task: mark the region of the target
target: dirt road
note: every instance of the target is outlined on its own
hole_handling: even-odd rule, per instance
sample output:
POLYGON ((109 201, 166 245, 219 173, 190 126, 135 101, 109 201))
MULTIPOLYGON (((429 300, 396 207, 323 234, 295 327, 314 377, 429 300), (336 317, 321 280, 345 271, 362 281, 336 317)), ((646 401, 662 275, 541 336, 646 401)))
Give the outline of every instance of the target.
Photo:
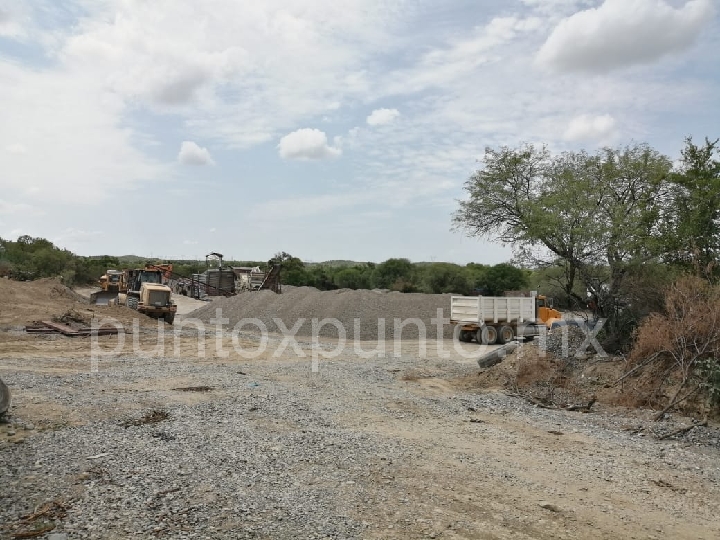
MULTIPOLYGON (((253 538, 608 538, 663 538, 712 539, 720 537, 720 444, 693 444, 683 440, 658 440, 637 428, 651 424, 648 415, 600 407, 589 414, 541 409, 498 391, 479 391, 469 381, 478 368, 456 353, 442 359, 432 343, 424 359, 416 342, 403 343, 401 356, 367 359, 348 349, 333 359, 320 359, 316 374, 312 370, 310 342, 275 355, 281 340, 272 338, 266 351, 251 361, 236 354, 230 335, 219 339, 228 356, 220 358, 214 336, 207 336, 205 358, 197 358, 197 338, 189 335, 167 337, 165 353, 143 355, 155 346, 155 335, 142 334, 138 349, 99 359, 97 372, 92 374, 88 341, 0 333, 0 375, 14 392, 13 424, 0 426, 0 486, 0 518, 5 536, 29 526, 20 519, 48 500, 60 505, 46 516, 56 532, 66 531, 70 538, 121 538, 131 535, 166 537, 253 538), (155 422, 148 412, 168 415, 155 422)), ((235 341, 249 351, 259 343, 249 334, 235 341)), ((113 350, 116 337, 100 338, 104 350, 113 350)))

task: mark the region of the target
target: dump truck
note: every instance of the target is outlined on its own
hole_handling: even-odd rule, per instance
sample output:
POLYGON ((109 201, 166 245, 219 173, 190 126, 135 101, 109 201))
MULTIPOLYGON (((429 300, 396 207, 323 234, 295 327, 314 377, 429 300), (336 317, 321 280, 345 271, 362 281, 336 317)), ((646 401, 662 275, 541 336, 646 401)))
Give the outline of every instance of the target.
POLYGON ((533 339, 545 329, 549 329, 562 318, 561 313, 552 308, 552 300, 532 292, 530 296, 502 297, 480 296, 451 296, 451 324, 460 326, 459 339, 464 342, 476 341, 483 344, 505 344, 517 338, 533 339))
POLYGON ((127 289, 126 293, 118 295, 117 304, 126 306, 150 317, 164 320, 168 324, 172 325, 178 308, 172 300, 172 292, 169 286, 163 284, 163 270, 146 268, 123 271, 127 289))

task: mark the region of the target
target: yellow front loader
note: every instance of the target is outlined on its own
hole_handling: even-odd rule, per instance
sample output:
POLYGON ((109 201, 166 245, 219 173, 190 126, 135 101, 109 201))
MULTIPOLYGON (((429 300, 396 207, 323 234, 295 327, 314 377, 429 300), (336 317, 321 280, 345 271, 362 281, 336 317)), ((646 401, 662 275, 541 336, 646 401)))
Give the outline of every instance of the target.
POLYGON ((92 294, 91 299, 92 303, 99 305, 108 305, 114 303, 120 293, 125 293, 127 290, 125 275, 122 271, 108 269, 106 273, 99 278, 100 291, 92 294))

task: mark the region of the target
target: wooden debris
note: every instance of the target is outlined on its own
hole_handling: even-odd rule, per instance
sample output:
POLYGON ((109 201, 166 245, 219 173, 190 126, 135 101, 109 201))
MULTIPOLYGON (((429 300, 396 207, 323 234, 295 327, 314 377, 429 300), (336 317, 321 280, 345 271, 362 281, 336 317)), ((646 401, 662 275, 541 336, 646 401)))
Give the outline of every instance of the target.
POLYGON ((95 334, 99 336, 110 335, 115 335, 119 333, 118 327, 113 326, 105 326, 97 328, 84 327, 77 329, 65 324, 58 323, 51 321, 36 321, 24 327, 27 334, 60 334, 71 337, 88 336, 95 334))

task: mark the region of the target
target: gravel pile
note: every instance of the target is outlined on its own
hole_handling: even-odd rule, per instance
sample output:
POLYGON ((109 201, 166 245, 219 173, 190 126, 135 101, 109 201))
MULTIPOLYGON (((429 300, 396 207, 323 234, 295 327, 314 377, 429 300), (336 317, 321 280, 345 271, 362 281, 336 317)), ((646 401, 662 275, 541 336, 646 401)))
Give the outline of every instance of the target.
POLYGON ((552 330, 548 335, 546 341, 546 351, 558 358, 567 358, 576 356, 576 354, 580 356, 584 355, 588 352, 595 351, 591 344, 586 350, 579 350, 585 341, 587 336, 584 330, 576 326, 567 325, 559 327, 552 330))
MULTIPOLYGON (((185 318, 197 318, 207 323, 216 316, 216 310, 221 308, 223 317, 229 318, 231 328, 242 319, 256 318, 262 321, 271 333, 280 333, 281 330, 273 319, 278 317, 289 330, 304 319, 296 335, 312 336, 312 318, 321 321, 326 318, 335 319, 345 328, 347 338, 373 341, 379 338, 392 339, 395 335, 395 318, 405 321, 418 318, 425 326, 427 339, 435 339, 438 333, 436 325, 430 320, 436 318, 438 309, 443 309, 443 317, 450 318, 450 295, 437 295, 413 293, 388 292, 380 290, 358 290, 342 289, 331 291, 321 291, 310 287, 284 288, 280 295, 268 291, 246 292, 233 297, 221 299, 188 314, 185 318), (384 334, 380 330, 379 319, 384 319, 385 328, 384 334), (359 324, 359 335, 356 336, 355 324, 359 324)), ((418 325, 409 322, 402 330, 402 339, 417 339, 419 335, 418 325)), ((330 323, 320 328, 319 336, 334 338, 339 337, 337 328, 330 323)), ((443 329, 443 337, 452 339, 452 327, 447 323, 443 329)))

